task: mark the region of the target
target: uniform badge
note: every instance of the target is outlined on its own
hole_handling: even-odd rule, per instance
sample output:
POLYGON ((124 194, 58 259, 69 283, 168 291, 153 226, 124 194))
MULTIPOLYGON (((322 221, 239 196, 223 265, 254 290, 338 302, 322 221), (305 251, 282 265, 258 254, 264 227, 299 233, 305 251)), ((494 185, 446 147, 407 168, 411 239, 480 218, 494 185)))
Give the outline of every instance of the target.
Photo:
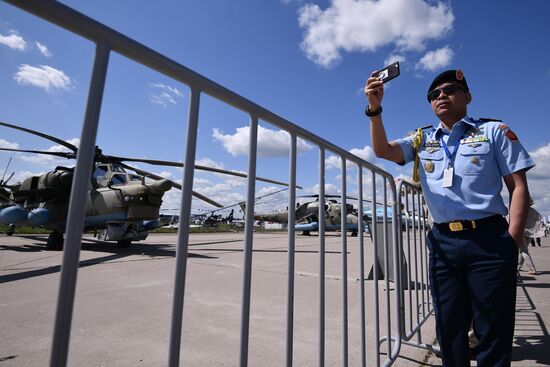
POLYGON ((479 158, 476 156, 475 156, 471 158, 471 163, 475 165, 478 165, 479 163, 479 158))
POLYGON ((517 142, 518 140, 518 138, 516 134, 510 129, 508 129, 505 135, 511 142, 517 142))
POLYGON ((424 167, 426 172, 431 173, 434 171, 434 165, 432 161, 428 161, 426 162, 424 167))

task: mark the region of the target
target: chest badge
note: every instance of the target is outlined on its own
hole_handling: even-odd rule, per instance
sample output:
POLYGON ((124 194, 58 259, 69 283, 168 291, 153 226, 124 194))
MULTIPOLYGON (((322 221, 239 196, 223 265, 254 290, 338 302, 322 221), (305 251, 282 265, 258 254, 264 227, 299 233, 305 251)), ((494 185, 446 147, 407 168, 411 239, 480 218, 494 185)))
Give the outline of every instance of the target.
POLYGON ((424 167, 426 172, 431 173, 434 171, 434 165, 432 161, 428 161, 426 162, 424 167))
POLYGON ((471 158, 471 163, 475 165, 478 165, 479 163, 479 158, 476 156, 475 156, 471 158))

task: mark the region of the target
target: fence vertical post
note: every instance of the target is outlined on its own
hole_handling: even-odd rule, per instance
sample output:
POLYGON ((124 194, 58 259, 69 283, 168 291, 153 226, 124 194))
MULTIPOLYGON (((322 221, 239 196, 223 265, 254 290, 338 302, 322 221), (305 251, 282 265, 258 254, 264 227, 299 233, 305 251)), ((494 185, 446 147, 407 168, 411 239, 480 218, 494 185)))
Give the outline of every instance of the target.
POLYGON ((341 156, 341 180, 342 184, 341 193, 341 218, 342 264, 342 339, 343 356, 342 367, 348 367, 348 298, 347 275, 348 271, 347 262, 347 221, 346 198, 347 194, 346 185, 347 187, 346 166, 347 162, 345 158, 341 156))
POLYGON ((319 149, 319 228, 319 334, 318 338, 319 340, 318 367, 324 367, 325 355, 325 149, 320 146, 319 149))
MULTIPOLYGON (((189 234, 189 225, 179 226, 177 244, 175 278, 173 301, 169 353, 169 366, 174 367, 179 366, 184 301, 189 234)), ((191 208, 195 158, 200 103, 200 90, 191 86, 189 108, 185 158, 183 180, 182 194, 180 212, 180 223, 189 224, 191 208)))
POLYGON ((244 260, 243 273, 243 292, 241 310, 240 356, 239 357, 241 367, 246 367, 248 362, 249 321, 250 317, 251 283, 252 261, 253 239, 254 207, 256 171, 257 143, 258 120, 256 116, 251 116, 249 131, 249 147, 248 178, 245 226, 244 260))
POLYGON ((297 146, 296 135, 291 134, 290 155, 290 170, 289 174, 290 180, 289 184, 288 227, 288 273, 287 296, 287 331, 286 354, 286 366, 291 367, 293 364, 293 346, 294 304, 294 282, 295 260, 295 214, 296 192, 295 188, 296 184, 296 154, 297 146))
POLYGON ((92 170, 94 164, 95 144, 110 52, 109 46, 105 43, 97 44, 85 115, 80 140, 71 192, 66 228, 66 237, 64 243, 64 250, 60 277, 60 281, 55 320, 50 366, 55 367, 66 366, 68 353, 79 259, 84 222, 84 217, 92 170))

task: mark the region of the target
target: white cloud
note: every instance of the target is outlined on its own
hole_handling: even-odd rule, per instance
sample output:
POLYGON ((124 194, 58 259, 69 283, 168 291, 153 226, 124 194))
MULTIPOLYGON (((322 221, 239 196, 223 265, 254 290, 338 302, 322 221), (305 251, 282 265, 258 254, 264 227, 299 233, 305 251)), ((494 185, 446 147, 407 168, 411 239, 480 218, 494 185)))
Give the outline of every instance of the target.
POLYGON ((434 71, 438 69, 443 68, 449 65, 454 57, 454 52, 448 45, 444 47, 433 51, 427 52, 419 61, 417 65, 417 69, 423 70, 434 71))
POLYGON ((535 202, 535 208, 544 216, 550 216, 550 192, 548 189, 548 184, 550 181, 550 143, 549 143, 529 153, 532 158, 535 162, 536 166, 527 172, 529 191, 535 202))
POLYGON ((219 162, 216 162, 209 158, 205 157, 204 157, 195 161, 195 164, 198 165, 215 168, 221 169, 225 168, 224 167, 223 163, 219 162))
POLYGON ((307 4, 299 9, 299 24, 304 30, 304 37, 301 46, 309 59, 322 66, 329 68, 340 61, 342 51, 355 52, 374 51, 380 47, 393 44, 400 50, 423 50, 427 41, 441 38, 451 31, 454 18, 450 5, 443 3, 433 5, 421 0, 331 0, 329 7, 325 11, 315 4, 307 4))
POLYGON ((160 83, 150 83, 149 86, 153 90, 153 94, 150 97, 150 102, 154 103, 166 108, 170 105, 177 105, 177 98, 183 98, 183 93, 179 89, 160 83))
POLYGON ((35 43, 37 47, 42 54, 44 56, 48 58, 52 57, 53 56, 51 52, 49 50, 46 45, 39 43, 41 42, 36 41, 35 43))
POLYGON ((388 56, 384 62, 384 65, 389 65, 395 62, 403 63, 406 61, 406 57, 403 55, 399 53, 393 53, 388 56))
MULTIPOLYGON (((258 125, 258 156, 289 156, 290 135, 282 130, 271 130, 258 125)), ((247 155, 249 151, 249 126, 245 126, 236 129, 235 134, 231 135, 229 134, 225 135, 222 131, 216 128, 213 129, 213 136, 215 140, 221 142, 226 151, 234 156, 243 155, 247 155)), ((312 149, 311 145, 307 144, 303 139, 297 139, 297 151, 300 152, 308 151, 312 149)))
POLYGON ((46 65, 41 65, 36 67, 25 64, 21 64, 17 72, 12 78, 20 85, 30 85, 45 89, 48 92, 53 89, 68 90, 74 87, 73 81, 62 71, 46 65))
MULTIPOLYGON (((360 149, 356 148, 351 149, 349 152, 359 157, 368 162, 373 163, 375 162, 376 158, 375 154, 370 146, 366 146, 360 149)), ((325 159, 325 164, 327 169, 333 168, 340 169, 341 167, 341 159, 337 156, 333 155, 325 159)), ((347 167, 354 166, 356 165, 352 162, 348 161, 347 163, 347 167)))
POLYGON ((10 142, 0 138, 0 148, 17 149, 19 149, 19 144, 17 143, 10 142))
MULTIPOLYGON (((336 186, 333 184, 329 183, 325 183, 325 195, 340 195, 341 193, 340 189, 336 186)), ((315 184, 314 186, 308 188, 304 188, 304 191, 308 193, 315 194, 315 195, 319 194, 319 190, 320 186, 319 184, 315 184)))
POLYGON ((19 51, 25 51, 27 47, 27 44, 25 40, 14 31, 12 31, 12 33, 7 36, 1 35, 0 33, 0 44, 2 44, 19 51))

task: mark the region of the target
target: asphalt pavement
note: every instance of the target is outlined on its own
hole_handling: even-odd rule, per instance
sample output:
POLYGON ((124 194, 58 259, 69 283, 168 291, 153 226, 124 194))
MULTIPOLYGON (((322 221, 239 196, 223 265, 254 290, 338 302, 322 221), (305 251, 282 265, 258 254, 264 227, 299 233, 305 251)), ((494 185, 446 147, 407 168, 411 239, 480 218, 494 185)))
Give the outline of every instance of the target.
MULTIPOLYGON (((69 352, 69 366, 167 366, 170 333, 175 262, 176 236, 172 234, 152 235, 142 243, 121 249, 86 236, 82 245, 69 352)), ((191 234, 189 250, 181 350, 182 366, 238 366, 243 275, 243 235, 235 233, 191 234)), ((48 366, 62 253, 43 250, 46 236, 0 236, 0 366, 48 366)), ((287 233, 255 234, 253 257, 249 355, 249 366, 285 366, 286 344, 286 308, 288 273, 287 233)), ((338 234, 329 234, 326 240, 325 366, 341 366, 343 362, 342 293, 343 284, 347 284, 349 366, 359 366, 361 361, 358 238, 348 237, 348 278, 342 278, 342 253, 338 234)), ((550 366, 550 353, 545 353, 550 341, 546 325, 550 322, 550 238, 543 238, 542 247, 530 248, 540 275, 532 276, 522 271, 518 286, 517 319, 513 358, 515 366, 550 366)), ((295 366, 318 366, 319 353, 319 276, 318 237, 296 237, 294 312, 294 338, 293 359, 295 366)), ((441 362, 435 355, 423 349, 402 345, 400 356, 393 366, 440 366, 441 362)), ((367 366, 374 366, 375 318, 372 302, 374 290, 372 281, 366 281, 367 366)), ((430 344, 435 338, 433 316, 422 326, 422 342, 430 344)), ((368 273, 372 257, 370 243, 367 237, 365 255, 368 273)), ((385 282, 379 283, 381 307, 385 307, 385 282)), ((383 336, 386 319, 382 311, 380 318, 383 336)), ((381 350, 382 363, 387 355, 385 343, 381 350)), ((395 291, 389 287, 390 297, 395 291)))

